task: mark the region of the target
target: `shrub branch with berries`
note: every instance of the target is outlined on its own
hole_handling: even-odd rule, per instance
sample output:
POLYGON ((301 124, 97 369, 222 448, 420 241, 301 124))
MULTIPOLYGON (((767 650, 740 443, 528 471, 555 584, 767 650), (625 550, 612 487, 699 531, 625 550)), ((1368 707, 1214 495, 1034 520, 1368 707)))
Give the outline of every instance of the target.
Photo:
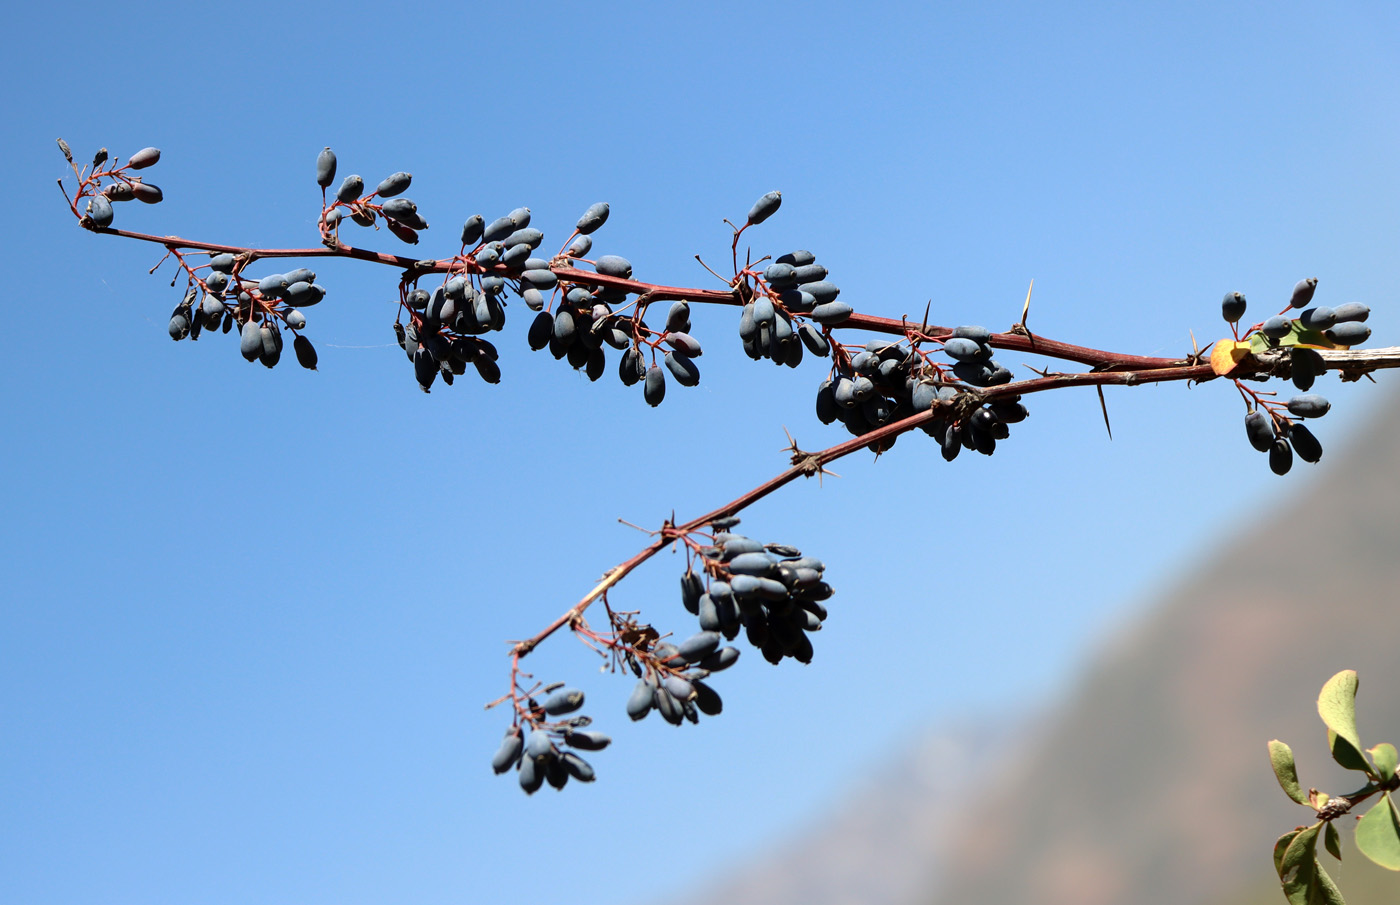
POLYGON ((337 180, 338 160, 328 147, 316 159, 316 181, 321 190, 318 246, 281 249, 249 248, 115 228, 120 201, 159 202, 163 196, 141 173, 161 159, 150 147, 121 162, 102 151, 84 168, 59 140, 77 183, 72 195, 59 180, 74 218, 88 231, 162 245, 184 289, 168 323, 171 338, 197 340, 203 332, 238 333, 239 353, 270 368, 280 363, 285 331, 303 368, 318 366, 304 310, 326 299, 327 290, 307 266, 272 273, 277 259, 349 258, 388 267, 399 273, 394 333, 424 393, 473 369, 489 384, 502 380, 496 346, 485 336, 503 331, 512 296, 534 313, 525 332, 526 343, 598 381, 615 353, 618 378, 654 407, 663 403, 669 384, 698 385, 703 348, 691 325, 693 305, 737 308, 737 336, 749 358, 821 371, 815 398, 816 416, 825 424, 840 422, 853 438, 820 451, 803 451, 792 441, 789 467, 760 486, 690 521, 665 520, 644 549, 616 567, 554 621, 510 650, 509 691, 489 707, 510 704, 510 725, 492 764, 498 773, 514 770, 524 791, 594 779, 593 768, 578 753, 602 750, 610 739, 589 727, 581 691, 535 682, 521 663, 541 642, 565 629, 637 680, 624 709, 633 720, 653 712, 676 726, 721 712, 721 699, 711 682, 740 656, 739 635, 768 662, 809 661, 832 594, 823 562, 794 548, 737 534, 739 512, 794 480, 826 474, 829 463, 862 450, 883 453, 905 434, 920 430, 950 462, 964 450, 990 455, 1029 414, 1027 399, 1041 392, 1075 387, 1119 385, 1230 380, 1245 401, 1245 437, 1281 475, 1295 459, 1318 462, 1323 448, 1305 422, 1327 414, 1329 402, 1311 389, 1329 369, 1348 381, 1400 364, 1400 349, 1355 350, 1369 335, 1366 306, 1311 307, 1318 280, 1301 280, 1279 314, 1241 330, 1246 299, 1230 292, 1221 307, 1233 335, 1178 358, 1148 357, 1082 347, 1036 334, 1028 328, 1029 293, 1020 321, 1001 333, 974 324, 949 327, 857 312, 810 251, 755 258, 739 247, 744 234, 780 210, 781 193, 766 193, 732 229, 730 277, 710 269, 726 289, 687 288, 638 279, 625 257, 594 253, 594 237, 610 216, 605 202, 588 207, 554 254, 543 253, 544 235, 525 206, 489 221, 479 214, 464 221, 455 253, 438 259, 401 255, 354 246, 349 233, 382 224, 405 244, 417 245, 430 225, 408 197, 412 175, 394 172, 371 190, 359 174, 337 180), (617 583, 656 554, 674 546, 685 549, 688 567, 681 577, 681 606, 696 619, 695 631, 663 632, 636 612, 614 609, 607 596, 617 583), (1020 378, 994 356, 999 352, 1032 353, 1082 369, 1038 372, 1020 378), (1284 401, 1247 384, 1289 378, 1302 393, 1284 401), (587 620, 597 603, 604 612, 596 627, 587 620))

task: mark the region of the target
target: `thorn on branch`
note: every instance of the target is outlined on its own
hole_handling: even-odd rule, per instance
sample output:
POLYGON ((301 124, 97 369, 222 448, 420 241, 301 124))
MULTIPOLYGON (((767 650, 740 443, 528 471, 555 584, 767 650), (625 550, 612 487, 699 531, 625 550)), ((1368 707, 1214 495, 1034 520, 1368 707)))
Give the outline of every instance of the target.
POLYGON ((1364 377, 1374 383, 1375 381, 1371 374, 1371 369, 1365 368, 1342 368, 1337 371, 1339 379, 1343 382, 1354 382, 1358 381, 1364 377))
POLYGON ((783 428, 788 437, 789 445, 783 449, 791 453, 790 458, 791 465, 799 469, 803 475, 809 478, 815 475, 821 477, 829 474, 835 477, 841 476, 824 468, 819 455, 801 450, 785 427, 783 428))
POLYGON ((1109 439, 1112 440, 1111 427, 1106 406, 1106 402, 1102 387, 1102 385, 1098 385, 1096 388, 1101 406, 1105 424, 1109 439))
POLYGON ((1012 327, 1010 332, 1032 337, 1031 333, 1026 326, 1030 303, 1034 284, 1034 280, 1032 279, 1028 288, 1027 295, 1024 302, 1022 315, 1018 324, 1012 327))

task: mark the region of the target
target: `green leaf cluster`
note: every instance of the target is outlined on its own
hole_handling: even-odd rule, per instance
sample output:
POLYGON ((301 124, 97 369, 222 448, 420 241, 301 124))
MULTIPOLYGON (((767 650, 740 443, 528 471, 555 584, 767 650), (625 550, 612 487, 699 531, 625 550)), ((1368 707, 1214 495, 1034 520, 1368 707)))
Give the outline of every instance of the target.
POLYGON ((1356 824, 1355 839, 1357 850, 1381 867, 1400 872, 1400 809, 1392 795, 1400 786, 1397 767, 1400 757, 1395 746, 1386 742, 1364 750, 1356 723, 1355 700, 1359 684, 1356 672, 1347 669, 1334 675, 1323 687, 1317 702, 1319 714, 1327 728, 1328 742, 1333 759, 1343 768, 1363 773, 1368 781, 1364 787, 1340 799, 1312 789, 1305 792, 1300 784, 1291 748, 1280 740, 1270 740, 1268 747, 1271 765, 1279 785, 1292 801, 1315 810, 1318 822, 1283 834, 1274 845, 1274 862, 1284 893, 1292 905, 1345 905, 1342 895, 1318 859, 1317 844, 1320 835, 1327 852, 1340 861, 1342 856, 1340 838, 1333 821, 1349 812, 1353 804, 1375 798, 1369 809, 1356 824))

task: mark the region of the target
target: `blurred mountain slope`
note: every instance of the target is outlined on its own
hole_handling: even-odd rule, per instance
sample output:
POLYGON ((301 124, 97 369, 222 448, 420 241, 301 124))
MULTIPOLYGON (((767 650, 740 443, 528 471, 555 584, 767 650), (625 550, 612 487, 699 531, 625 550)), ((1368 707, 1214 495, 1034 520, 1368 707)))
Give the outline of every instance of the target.
MULTIPOLYGON (((1311 815, 1282 795, 1269 768, 1265 742, 1280 737, 1294 748, 1302 784, 1340 795, 1362 784, 1331 762, 1314 702, 1324 681, 1341 668, 1359 670, 1358 714, 1363 743, 1400 742, 1400 396, 1393 396, 1345 449, 1328 451, 1318 472, 1291 475, 1277 486, 1292 500, 1266 501, 1208 560, 1183 569, 1179 583, 1106 644, 1058 708, 1015 726, 945 728, 906 761, 886 765, 805 833, 716 881, 695 902, 723 901, 730 905, 1215 905, 1265 905, 1285 902, 1272 871, 1272 840, 1311 815), (986 763, 989 749, 1016 752, 1000 767, 986 763)), ((1400 903, 1400 876, 1373 866, 1356 853, 1346 826, 1343 864, 1327 863, 1352 905, 1400 903)))
MULTIPOLYGON (((940 905, 975 902, 985 905, 1206 905, 1284 901, 1273 879, 1270 851, 1274 838, 1311 815, 1282 796, 1267 765, 1266 741, 1279 737, 1294 747, 1302 784, 1340 795, 1363 784, 1331 763, 1315 703, 1320 686, 1335 672, 1348 667, 1359 671, 1358 717, 1364 744, 1400 740, 1400 444, 1400 398, 1393 397, 1341 455, 1333 454, 1310 487, 1291 475, 1297 497, 1283 505, 1267 505, 1202 567, 1183 572, 1181 583, 1138 623, 1108 646, 1026 756, 1035 767, 967 811, 948 859, 948 882, 925 898, 940 905)), ((1353 849, 1338 874, 1350 905, 1400 902, 1400 875, 1365 870, 1353 849), (1357 889, 1348 891, 1348 875, 1358 876, 1357 889)))
POLYGON ((922 900, 941 880, 940 862, 933 854, 948 848, 957 829, 956 817, 986 774, 986 752, 1007 745, 1009 726, 963 725, 927 735, 903 755, 889 761, 854 787, 806 832, 759 854, 751 861, 716 879, 688 902, 733 905, 912 905, 922 900))

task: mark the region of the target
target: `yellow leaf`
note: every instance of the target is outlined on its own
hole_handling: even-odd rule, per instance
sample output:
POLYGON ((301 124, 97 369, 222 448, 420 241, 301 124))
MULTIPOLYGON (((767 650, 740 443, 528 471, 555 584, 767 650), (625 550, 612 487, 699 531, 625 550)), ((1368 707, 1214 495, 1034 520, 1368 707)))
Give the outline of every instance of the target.
POLYGON ((1216 342, 1211 354, 1210 361, 1213 371, 1220 376, 1227 376, 1245 359, 1250 356, 1250 343, 1223 339, 1216 342))

